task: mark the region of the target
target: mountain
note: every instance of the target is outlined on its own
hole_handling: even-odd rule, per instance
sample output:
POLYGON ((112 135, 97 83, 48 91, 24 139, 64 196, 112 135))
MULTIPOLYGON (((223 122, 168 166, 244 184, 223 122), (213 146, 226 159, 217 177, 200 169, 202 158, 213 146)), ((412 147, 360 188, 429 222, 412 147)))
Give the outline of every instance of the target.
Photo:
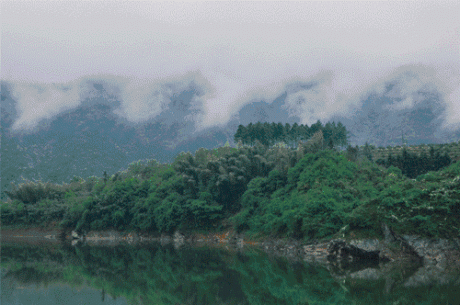
POLYGON ((223 129, 217 128, 197 133, 191 120, 186 119, 193 113, 189 110, 191 106, 187 97, 190 93, 185 92, 175 98, 161 115, 143 124, 133 124, 121 119, 113 112, 118 105, 101 100, 84 101, 78 108, 64 112, 51 119, 40 122, 38 127, 28 132, 17 132, 12 129, 12 124, 17 116, 13 100, 6 84, 2 88, 2 141, 1 168, 2 178, 1 182, 2 190, 8 188, 11 182, 20 183, 21 177, 59 183, 67 183, 75 176, 85 177, 102 175, 105 170, 110 175, 127 167, 130 162, 146 159, 155 159, 161 162, 169 162, 182 151, 196 151, 199 147, 213 148, 222 146, 234 135, 223 129))
POLYGON ((350 137, 349 141, 357 145, 363 145, 367 142, 376 146, 392 146, 405 144, 410 145, 429 144, 431 143, 436 144, 457 141, 460 139, 460 129, 454 130, 448 130, 443 127, 444 118, 447 110, 445 105, 439 92, 432 88, 419 90, 404 98, 394 94, 393 89, 396 84, 392 83, 387 83, 384 91, 380 94, 374 93, 370 94, 366 99, 362 101, 360 106, 354 109, 351 116, 343 116, 337 115, 332 117, 331 120, 341 121, 347 128, 350 132, 350 137))
MULTIPOLYGON (((288 106, 286 101, 287 91, 271 102, 255 101, 242 107, 224 127, 213 127, 197 132, 194 119, 204 115, 192 101, 194 96, 200 95, 193 86, 172 97, 169 102, 156 117, 141 123, 132 123, 116 114, 121 105, 115 99, 97 95, 86 99, 76 108, 61 113, 50 119, 42 120, 35 129, 25 132, 16 131, 11 128, 18 117, 16 102, 12 96, 9 83, 2 81, 1 86, 1 190, 8 188, 11 182, 21 182, 21 176, 27 179, 40 179, 57 183, 68 182, 75 176, 85 177, 102 175, 105 170, 110 175, 126 167, 132 162, 144 159, 155 159, 161 162, 171 162, 177 154, 183 151, 195 152, 200 147, 210 149, 225 145, 227 141, 233 145, 233 136, 239 124, 246 125, 250 123, 263 122, 301 123, 300 114, 292 111, 288 106)), ((432 88, 419 90, 408 97, 395 94, 395 89, 401 84, 388 82, 384 90, 367 96, 351 113, 331 116, 330 121, 342 122, 350 133, 349 143, 353 145, 363 145, 366 141, 376 146, 400 145, 403 139, 408 145, 428 143, 452 142, 460 140, 460 129, 450 131, 443 129, 442 124, 446 109, 439 93, 432 88)), ((307 84, 300 88, 287 90, 300 90, 311 88, 314 84, 307 84)), ((96 83, 95 90, 103 90, 96 83)))

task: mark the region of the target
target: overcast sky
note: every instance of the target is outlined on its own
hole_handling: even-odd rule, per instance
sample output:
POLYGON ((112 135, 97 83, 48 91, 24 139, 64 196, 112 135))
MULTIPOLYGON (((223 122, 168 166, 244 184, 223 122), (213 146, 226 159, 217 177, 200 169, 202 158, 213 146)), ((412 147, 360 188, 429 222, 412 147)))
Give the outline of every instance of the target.
POLYGON ((448 108, 445 123, 458 126, 460 120, 460 1, 391 1, 245 2, 204 2, 96 1, 1 1, 1 77, 12 84, 20 115, 15 128, 29 127, 66 109, 77 107, 81 100, 95 93, 88 82, 101 80, 108 95, 116 96, 121 103, 117 113, 134 122, 141 122, 157 115, 165 108, 173 95, 192 86, 199 89, 193 101, 204 113, 197 125, 208 126, 224 123, 246 103, 256 100, 271 101, 297 82, 316 82, 312 89, 288 91, 286 103, 295 105, 298 100, 306 101, 298 111, 303 113, 302 122, 309 124, 337 113, 346 113, 349 106, 358 104, 367 92, 381 90, 383 83, 409 71, 415 76, 405 81, 399 107, 413 106, 412 94, 424 86, 433 85, 440 91, 448 108))

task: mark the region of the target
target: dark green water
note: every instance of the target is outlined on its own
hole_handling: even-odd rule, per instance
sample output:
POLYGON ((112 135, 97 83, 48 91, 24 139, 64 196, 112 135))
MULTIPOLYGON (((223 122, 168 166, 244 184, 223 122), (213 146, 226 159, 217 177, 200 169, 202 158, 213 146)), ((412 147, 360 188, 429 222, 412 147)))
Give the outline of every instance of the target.
POLYGON ((1 304, 41 304, 45 305, 64 304, 69 305, 80 304, 276 304, 419 304, 460 305, 460 275, 421 266, 393 266, 389 265, 371 266, 354 266, 350 269, 345 269, 270 256, 257 249, 233 249, 202 247, 197 248, 185 247, 176 249, 172 246, 162 246, 158 244, 138 245, 97 246, 57 244, 34 245, 3 242, 1 256, 1 304))

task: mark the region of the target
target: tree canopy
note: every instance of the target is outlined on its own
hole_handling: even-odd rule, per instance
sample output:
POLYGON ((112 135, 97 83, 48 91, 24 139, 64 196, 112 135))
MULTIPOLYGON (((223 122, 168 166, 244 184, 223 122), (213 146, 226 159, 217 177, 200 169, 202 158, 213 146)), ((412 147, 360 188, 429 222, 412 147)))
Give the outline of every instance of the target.
POLYGON ((254 124, 251 123, 246 126, 240 124, 234 136, 235 143, 241 141, 242 144, 253 146, 258 141, 263 145, 268 146, 272 146, 281 141, 291 147, 297 147, 299 141, 308 141, 317 131, 322 131, 324 139, 323 144, 322 142, 323 147, 328 147, 332 148, 338 146, 346 146, 348 143, 348 133, 345 127, 342 123, 329 122, 324 125, 318 120, 317 122, 309 127, 303 124, 299 125, 295 123, 291 126, 287 122, 284 126, 282 123, 264 123, 258 122, 254 124))

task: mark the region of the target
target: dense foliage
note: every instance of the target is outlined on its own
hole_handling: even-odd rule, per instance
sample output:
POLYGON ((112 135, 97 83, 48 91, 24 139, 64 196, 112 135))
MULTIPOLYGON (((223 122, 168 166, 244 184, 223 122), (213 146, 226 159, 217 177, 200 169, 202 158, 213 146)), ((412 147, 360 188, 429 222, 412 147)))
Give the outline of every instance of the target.
POLYGON ((255 124, 250 123, 247 126, 239 125, 234 138, 236 143, 240 141, 242 144, 253 145, 258 141, 264 145, 271 146, 279 142, 283 142, 290 146, 296 146, 301 141, 307 141, 316 133, 321 131, 324 136, 323 147, 327 147, 332 148, 336 146, 344 146, 348 143, 347 138, 348 134, 345 127, 339 122, 336 126, 335 122, 329 123, 323 126, 319 119, 317 122, 309 127, 303 124, 299 125, 295 123, 291 126, 287 122, 284 126, 282 123, 263 123, 259 122, 255 124))
MULTIPOLYGON (((430 154, 430 150, 434 150, 435 154, 439 153, 441 155, 447 154, 453 162, 460 160, 460 141, 456 141, 458 142, 454 142, 439 144, 430 144, 394 146, 381 147, 377 147, 368 144, 367 146, 374 160, 380 160, 378 159, 386 160, 391 153, 392 156, 396 156, 402 154, 402 151, 405 150, 418 156, 420 156, 424 153, 428 155, 430 154)), ((360 147, 361 150, 364 150, 365 145, 360 147)))
POLYGON ((405 176, 411 178, 415 178, 420 175, 426 173, 430 171, 436 171, 451 164, 452 160, 449 155, 445 152, 441 155, 440 151, 433 148, 435 147, 431 147, 428 154, 424 151, 419 155, 414 153, 408 152, 406 148, 403 149, 402 153, 395 157, 390 153, 386 160, 380 159, 375 162, 386 167, 394 166, 400 168, 405 176))
POLYGON ((315 154, 308 154, 290 169, 286 179, 274 170, 265 178, 259 178, 252 180, 242 198, 242 211, 232 218, 239 230, 248 230, 253 233, 273 234, 312 239, 327 237, 339 232, 341 228, 380 235, 382 222, 389 224, 399 232, 414 233, 430 236, 456 236, 460 233, 458 216, 460 200, 460 164, 457 162, 443 171, 434 172, 418 177, 418 181, 407 179, 398 168, 391 166, 387 171, 364 159, 357 163, 348 161, 345 156, 332 151, 321 151, 315 154))
MULTIPOLYGON (((213 148, 224 145, 230 131, 215 130, 211 132, 196 132, 192 120, 177 120, 181 105, 172 101, 167 110, 162 113, 162 119, 157 119, 141 124, 127 124, 118 118, 113 112, 112 103, 95 105, 88 101, 82 102, 81 107, 61 113, 52 119, 43 121, 36 129, 25 131, 18 131, 11 129, 16 117, 8 116, 8 111, 4 109, 6 101, 2 101, 0 106, 1 142, 1 191, 10 190, 10 182, 22 182, 23 179, 48 181, 54 183, 68 182, 74 176, 89 177, 94 175, 100 177, 104 170, 111 176, 131 162, 148 158, 154 158, 161 162, 172 162, 173 157, 182 151, 194 151, 201 147, 213 148)), ((8 108, 15 109, 15 104, 11 101, 8 108)), ((6 200, 7 196, 0 192, 1 199, 6 200)), ((6 89, 2 94, 2 99, 5 93, 6 89)))
POLYGON ((374 163, 367 152, 350 146, 344 151, 323 149, 324 137, 323 130, 318 130, 307 142, 300 141, 296 148, 288 147, 282 143, 269 147, 257 141, 253 146, 223 147, 214 150, 200 149, 194 154, 180 153, 171 164, 161 164, 153 160, 134 162, 125 170, 110 176, 83 178, 74 177, 69 184, 55 184, 29 181, 12 187, 7 193, 10 199, 1 205, 1 219, 3 225, 58 225, 81 232, 111 228, 119 230, 134 230, 142 232, 172 232, 176 230, 217 230, 232 227, 239 231, 254 235, 273 235, 309 239, 323 238, 352 231, 360 231, 380 235, 382 222, 389 224, 396 230, 432 236, 455 236, 459 234, 460 222, 457 216, 460 211, 460 162, 436 172, 429 172, 414 180, 406 178, 400 169, 390 164, 388 169, 374 163))

